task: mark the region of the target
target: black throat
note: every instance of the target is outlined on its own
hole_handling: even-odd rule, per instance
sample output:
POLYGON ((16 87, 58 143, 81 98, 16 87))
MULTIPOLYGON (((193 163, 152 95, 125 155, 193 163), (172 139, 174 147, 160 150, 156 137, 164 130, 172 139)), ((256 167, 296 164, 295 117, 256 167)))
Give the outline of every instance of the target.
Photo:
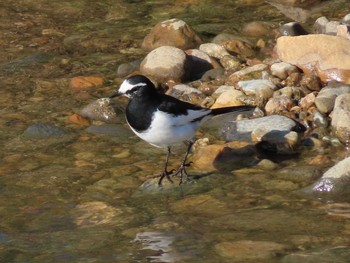
POLYGON ((132 128, 137 131, 140 132, 147 130, 150 126, 152 121, 154 112, 156 112, 158 107, 161 102, 160 96, 154 88, 142 87, 139 93, 131 98, 126 108, 126 113, 125 111, 127 121, 132 128))

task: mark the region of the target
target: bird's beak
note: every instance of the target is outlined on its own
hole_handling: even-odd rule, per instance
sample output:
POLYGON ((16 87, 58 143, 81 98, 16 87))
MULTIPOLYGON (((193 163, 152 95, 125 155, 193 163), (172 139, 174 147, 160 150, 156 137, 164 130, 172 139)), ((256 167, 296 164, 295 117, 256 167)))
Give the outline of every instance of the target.
POLYGON ((109 97, 111 99, 122 95, 123 94, 118 91, 117 91, 109 97))

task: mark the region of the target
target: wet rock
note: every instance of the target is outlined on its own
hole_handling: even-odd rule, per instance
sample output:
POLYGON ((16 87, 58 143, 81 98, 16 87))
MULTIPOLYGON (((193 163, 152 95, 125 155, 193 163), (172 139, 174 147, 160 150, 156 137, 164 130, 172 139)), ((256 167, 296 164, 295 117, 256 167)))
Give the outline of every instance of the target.
POLYGON ((349 158, 344 159, 336 164, 325 172, 319 180, 311 186, 304 189, 303 191, 316 197, 334 200, 348 200, 350 193, 350 178, 349 174, 350 168, 350 156, 349 158))
POLYGON ((79 76, 71 79, 70 84, 71 88, 76 91, 85 90, 89 90, 89 89, 101 87, 104 83, 104 81, 101 77, 93 76, 79 76))
POLYGON ((350 55, 347 53, 350 48, 350 42, 346 39, 341 37, 325 35, 307 35, 305 36, 299 36, 293 37, 285 36, 277 39, 276 50, 278 57, 283 61, 295 65, 300 68, 306 73, 311 75, 311 74, 315 69, 318 76, 324 83, 333 80, 350 84, 350 55))
POLYGON ((132 73, 136 71, 139 71, 140 67, 141 60, 136 60, 128 63, 124 63, 119 65, 117 71, 117 76, 121 78, 123 78, 132 73))
POLYGON ((122 125, 118 124, 103 124, 101 125, 92 125, 87 128, 86 131, 92 133, 118 137, 121 138, 126 138, 131 135, 130 130, 126 127, 122 125))
POLYGON ((90 125, 90 124, 89 120, 85 118, 78 114, 74 114, 70 116, 69 116, 68 120, 73 123, 79 125, 86 126, 90 125))
POLYGON ((255 150, 254 146, 246 142, 231 142, 226 144, 218 145, 209 145, 201 147, 192 155, 193 166, 198 170, 209 172, 220 170, 231 170, 240 167, 246 163, 250 163, 251 159, 255 154, 255 150))
POLYGON ((303 23, 307 21, 310 17, 311 13, 307 7, 306 9, 306 4, 307 6, 309 5, 313 3, 311 2, 316 2, 316 3, 320 0, 302 1, 293 1, 288 0, 284 1, 274 0, 268 0, 267 2, 278 9, 281 13, 295 21, 303 23))
POLYGON ((159 47, 164 46, 173 46, 183 50, 198 47, 202 42, 199 36, 194 32, 190 26, 183 21, 179 19, 172 19, 164 21, 157 24, 151 31, 144 39, 141 47, 147 50, 152 50, 159 47))
POLYGON ((223 58, 225 56, 230 55, 228 51, 223 47, 220 45, 212 43, 206 43, 200 45, 199 49, 207 54, 212 57, 219 59, 223 58))
POLYGON ((226 141, 230 141, 241 140, 251 141, 251 133, 259 129, 260 138, 265 135, 260 131, 265 131, 265 134, 276 131, 279 131, 287 133, 291 131, 298 131, 299 126, 296 122, 289 118, 279 115, 272 115, 255 119, 235 121, 225 122, 221 130, 221 134, 226 141))
POLYGON ((290 22, 285 24, 284 24, 280 26, 280 34, 283 36, 292 36, 307 35, 308 33, 302 26, 300 23, 296 22, 290 22))
POLYGON ((287 77, 293 73, 298 72, 299 72, 299 69, 295 66, 285 62, 278 62, 280 63, 276 63, 272 64, 270 68, 271 72, 272 75, 277 77, 282 80, 286 79, 287 77))
POLYGON ((342 94, 350 93, 350 85, 338 84, 329 84, 329 85, 325 87, 320 91, 315 100, 315 103, 318 110, 322 113, 328 113, 332 111, 333 109, 336 97, 342 94))
POLYGON ((275 259, 277 254, 283 252, 287 247, 285 245, 273 242, 267 241, 259 241, 243 240, 232 242, 225 242, 219 243, 215 245, 215 250, 222 256, 226 258, 230 258, 231 262, 244 262, 248 261, 251 262, 263 260, 263 261, 267 260, 271 260, 275 259))
POLYGON ((265 106, 265 110, 267 114, 273 114, 277 113, 286 112, 290 110, 295 104, 293 100, 287 96, 281 95, 281 96, 270 98, 272 99, 269 99, 265 106))
POLYGON ((274 90, 277 87, 271 81, 267 80, 259 79, 254 80, 238 81, 237 85, 246 95, 251 96, 255 96, 264 99, 268 99, 272 97, 274 90))
POLYGON ((117 120, 117 116, 115 111, 112 105, 111 104, 111 99, 107 98, 102 98, 94 101, 87 105, 80 111, 80 115, 91 120, 96 120, 105 122, 110 123, 115 123, 117 120))
POLYGON ((350 248, 346 246, 336 246, 338 247, 327 248, 300 252, 292 253, 288 255, 283 258, 282 263, 298 263, 302 262, 307 263, 327 263, 331 262, 338 263, 348 263, 350 256, 350 248))
POLYGON ((34 67, 35 65, 39 66, 38 65, 49 62, 53 57, 51 54, 39 52, 34 54, 29 55, 4 63, 0 64, 0 72, 4 73, 5 74, 10 74, 15 73, 19 71, 29 69, 30 67, 34 67))
POLYGON ((212 61, 210 57, 205 53, 204 52, 197 49, 189 49, 191 50, 186 50, 188 66, 190 73, 189 72, 190 79, 198 79, 202 77, 204 73, 211 69, 213 69, 212 61))
POLYGON ((217 108, 235 106, 239 106, 244 105, 244 104, 240 98, 244 97, 245 96, 243 92, 238 90, 235 90, 233 87, 229 86, 225 86, 227 87, 231 87, 231 89, 221 93, 214 103, 211 108, 217 108))
POLYGON ((348 144, 350 141, 350 93, 346 93, 348 94, 343 94, 337 97, 335 101, 335 104, 332 116, 332 120, 331 124, 334 131, 341 142, 348 144))
POLYGON ((268 65, 264 64, 259 64, 255 65, 245 68, 234 73, 229 76, 226 82, 227 85, 233 85, 239 81, 241 80, 248 79, 253 79, 260 78, 262 74, 262 72, 268 68, 268 65))
POLYGON ((34 124, 30 126, 24 131, 23 135, 27 138, 43 139, 47 138, 63 136, 69 134, 63 129, 50 124, 40 123, 36 124, 34 124))
POLYGON ((169 80, 173 80, 176 82, 180 82, 185 79, 185 70, 186 56, 185 52, 178 48, 169 46, 163 46, 158 48, 157 48, 150 52, 141 63, 140 68, 141 73, 152 77, 156 80, 163 83, 169 80))
POLYGON ((263 129, 255 129, 252 133, 251 137, 253 142, 258 142, 257 146, 260 150, 271 153, 280 154, 294 154, 296 149, 299 144, 299 136, 297 132, 293 131, 281 131, 275 130, 268 132, 263 129))
POLYGON ((116 219, 122 212, 121 210, 111 206, 103 202, 99 201, 90 201, 92 202, 87 202, 77 205, 75 209, 72 211, 75 224, 80 227, 89 227, 99 225, 112 224, 116 219))
POLYGON ((213 217, 221 216, 226 214, 230 212, 225 203, 222 202, 209 195, 201 194, 203 195, 198 195, 188 196, 172 204, 171 208, 174 212, 182 214, 188 214, 192 216, 213 217))

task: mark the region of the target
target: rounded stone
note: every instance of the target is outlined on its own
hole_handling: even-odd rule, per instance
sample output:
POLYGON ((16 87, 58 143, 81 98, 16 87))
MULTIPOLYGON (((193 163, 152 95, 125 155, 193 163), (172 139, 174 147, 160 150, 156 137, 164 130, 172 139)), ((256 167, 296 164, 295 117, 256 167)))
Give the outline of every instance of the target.
POLYGON ((185 72, 186 56, 185 52, 178 48, 170 46, 162 46, 151 51, 144 59, 141 63, 140 68, 141 73, 149 76, 160 82, 165 82, 169 80, 173 80, 176 82, 180 82, 185 79, 185 72))

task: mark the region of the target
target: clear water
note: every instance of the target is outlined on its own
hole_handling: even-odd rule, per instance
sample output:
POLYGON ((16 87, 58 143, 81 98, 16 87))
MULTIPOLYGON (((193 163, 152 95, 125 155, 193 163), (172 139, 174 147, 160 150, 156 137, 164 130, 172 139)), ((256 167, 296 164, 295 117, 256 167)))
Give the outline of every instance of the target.
MULTIPOLYGON (((120 132, 112 136, 88 133, 84 128, 67 121, 68 116, 96 98, 112 94, 117 65, 142 57, 144 53, 139 47, 144 36, 156 22, 173 17, 184 19, 206 39, 221 32, 239 32, 240 27, 253 19, 269 22, 275 26, 290 20, 263 1, 228 1, 221 3, 210 1, 184 1, 109 1, 16 1, 8 0, 0 3, 0 105, 0 159, 0 262, 234 262, 232 258, 223 255, 217 245, 244 240, 276 242, 286 247, 267 258, 262 256, 259 262, 281 262, 286 255, 296 252, 322 250, 339 246, 348 246, 350 241, 350 224, 346 216, 328 216, 330 207, 323 203, 303 196, 298 191, 314 181, 326 167, 313 167, 306 163, 317 154, 325 154, 334 161, 343 153, 336 149, 305 150, 299 157, 292 157, 282 163, 277 170, 271 171, 243 166, 226 173, 213 173, 195 180, 192 184, 155 190, 141 190, 140 185, 156 172, 163 163, 164 153, 140 141, 127 129, 122 112, 118 112, 120 132), (44 139, 28 139, 22 135, 26 128, 33 123, 50 123, 70 131, 67 136, 44 139), (74 93, 69 86, 70 77, 78 75, 100 75, 110 84, 91 92, 74 93)), ((332 1, 332 5, 313 14, 314 18, 323 14, 335 18, 343 17, 350 8, 344 8, 348 1, 332 1)), ((235 262, 258 262, 245 257, 235 262)), ((180 155, 171 160, 174 167, 179 161, 180 155)), ((340 261, 344 258, 340 255, 335 259, 340 261)))

